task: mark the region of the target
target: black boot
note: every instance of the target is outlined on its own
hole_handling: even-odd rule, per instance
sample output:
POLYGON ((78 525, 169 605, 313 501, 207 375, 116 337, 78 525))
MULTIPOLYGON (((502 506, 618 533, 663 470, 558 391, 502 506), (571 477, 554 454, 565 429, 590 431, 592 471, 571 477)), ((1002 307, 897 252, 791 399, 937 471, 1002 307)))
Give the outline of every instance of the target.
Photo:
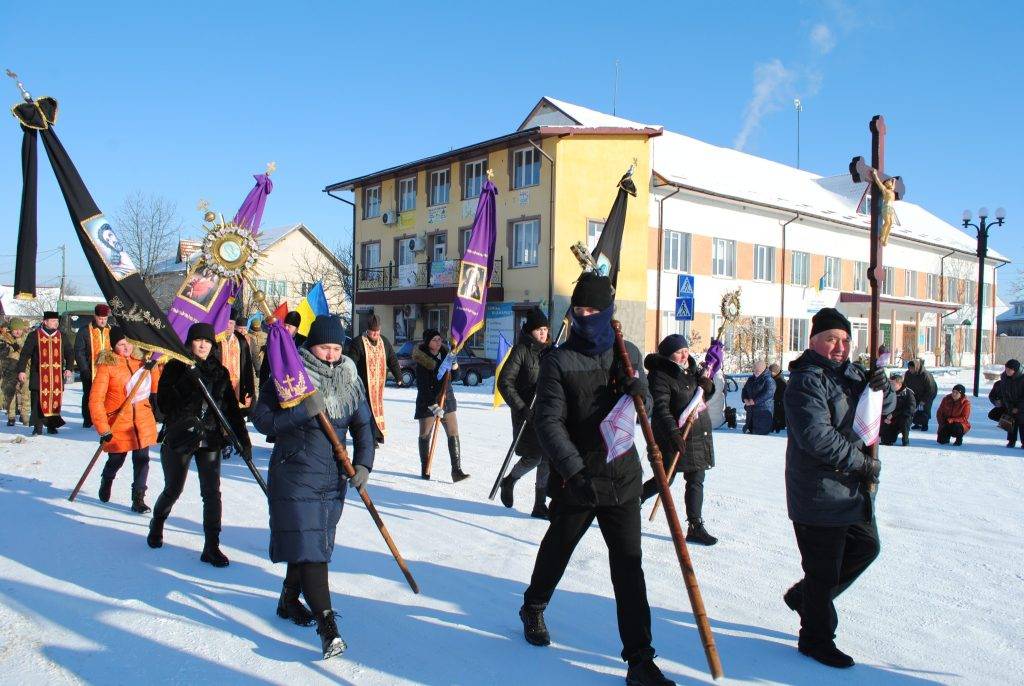
POLYGON ((828 644, 806 645, 798 645, 799 652, 825 665, 836 668, 847 668, 851 667, 855 664, 853 659, 838 649, 831 640, 828 644))
POLYGON ((419 454, 421 465, 421 479, 428 480, 430 479, 430 475, 427 471, 427 463, 430 446, 430 437, 425 438, 421 437, 418 439, 419 454))
POLYGON ((10 427, 14 426, 16 422, 15 423, 15 419, 13 416, 9 416, 7 422, 7 426, 10 427))
POLYGON ((957 436, 954 442, 955 447, 956 446, 962 446, 963 444, 963 436, 957 436))
POLYGON ((644 660, 630 664, 627 671, 626 680, 627 686, 675 686, 676 682, 666 678, 656 664, 653 659, 649 658, 644 660))
POLYGON ((219 568, 229 566, 229 559, 223 554, 219 548, 219 531, 206 531, 204 548, 201 555, 200 560, 219 568))
POLYGON ((58 429, 55 427, 49 426, 51 427, 47 427, 47 434, 54 435, 58 434, 58 429))
POLYGON ((718 539, 709 534, 705 528, 704 523, 702 519, 697 519, 693 520, 688 520, 688 530, 686 538, 686 542, 710 546, 716 544, 718 539))
POLYGON ((507 508, 512 508, 514 504, 514 487, 517 479, 513 478, 510 476, 505 476, 500 483, 500 499, 503 505, 507 508))
POLYGON ((145 514, 151 512, 151 508, 144 502, 145 491, 141 490, 133 490, 132 495, 132 500, 131 511, 141 514, 145 514))
POLYGON ((101 477, 101 482, 98 495, 100 501, 106 503, 110 500, 111 495, 113 480, 105 477, 101 477))
POLYGON ((316 617, 317 629, 317 633, 321 638, 323 657, 325 660, 343 653, 347 649, 347 645, 339 634, 335 618, 335 613, 331 610, 325 610, 321 616, 316 617))
POLYGON ((544 488, 535 488, 535 502, 531 513, 531 517, 547 520, 549 519, 549 511, 546 504, 546 496, 544 488))
POLYGON ((470 475, 463 472, 461 468, 461 461, 460 440, 458 436, 453 436, 448 438, 448 443, 452 472, 452 479, 454 483, 467 479, 470 475))
POLYGON ((520 608, 519 615, 524 625, 524 636, 528 643, 537 646, 546 646, 550 644, 550 636, 544 620, 544 608, 533 607, 525 605, 520 608))
POLYGON ((163 537, 163 530, 165 518, 161 517, 153 517, 150 524, 149 533, 146 540, 149 547, 156 549, 162 547, 163 537))
POLYGON ((300 588, 289 586, 286 582, 283 586, 277 609, 277 615, 284 619, 288 619, 297 625, 302 626, 310 626, 315 623, 315 619, 313 615, 305 605, 299 600, 300 588))

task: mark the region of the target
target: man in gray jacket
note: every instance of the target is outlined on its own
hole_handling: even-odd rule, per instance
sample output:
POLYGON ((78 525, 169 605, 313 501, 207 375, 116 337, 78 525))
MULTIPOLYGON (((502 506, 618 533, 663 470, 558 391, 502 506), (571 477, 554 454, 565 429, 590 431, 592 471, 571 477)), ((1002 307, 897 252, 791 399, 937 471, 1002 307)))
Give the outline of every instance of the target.
POLYGON ((813 316, 809 349, 790 364, 790 378, 784 398, 788 429, 785 473, 789 516, 793 523, 805 577, 785 593, 784 602, 801 616, 798 651, 830 667, 851 667, 855 661, 838 649, 834 642, 838 620, 833 601, 868 567, 880 551, 870 485, 877 482, 881 466, 854 431, 854 418, 858 400, 865 387, 884 392, 882 416, 893 413, 897 400, 881 367, 869 376, 849 359, 851 326, 848 318, 833 308, 823 308, 813 316))

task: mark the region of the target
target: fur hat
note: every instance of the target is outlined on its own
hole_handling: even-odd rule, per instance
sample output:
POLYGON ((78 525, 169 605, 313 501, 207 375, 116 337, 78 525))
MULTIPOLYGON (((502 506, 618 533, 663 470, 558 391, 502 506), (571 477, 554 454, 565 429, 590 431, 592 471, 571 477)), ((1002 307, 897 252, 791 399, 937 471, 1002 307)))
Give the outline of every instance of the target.
POLYGON ((94 315, 100 317, 104 317, 109 316, 111 312, 110 307, 106 304, 97 304, 94 309, 94 315))
POLYGON ((331 344, 344 345, 345 337, 344 331, 339 317, 332 315, 319 315, 315 319, 311 326, 307 337, 304 343, 304 347, 311 348, 316 345, 331 344))
POLYGON ((614 290, 609 277, 592 272, 585 272, 579 277, 571 297, 571 306, 576 307, 592 307, 602 311, 612 306, 614 302, 614 290))
POLYGON ((207 340, 212 343, 216 343, 216 335, 213 326, 208 323, 198 322, 191 325, 188 331, 186 341, 186 345, 190 345, 195 340, 207 340))
POLYGON ((813 337, 819 333, 836 329, 843 330, 849 335, 851 335, 851 324, 848 318, 835 308, 821 308, 812 318, 812 325, 810 337, 813 337))
POLYGON ((58 313, 54 311, 44 311, 42 316, 42 320, 53 319, 58 319, 59 317, 58 313))

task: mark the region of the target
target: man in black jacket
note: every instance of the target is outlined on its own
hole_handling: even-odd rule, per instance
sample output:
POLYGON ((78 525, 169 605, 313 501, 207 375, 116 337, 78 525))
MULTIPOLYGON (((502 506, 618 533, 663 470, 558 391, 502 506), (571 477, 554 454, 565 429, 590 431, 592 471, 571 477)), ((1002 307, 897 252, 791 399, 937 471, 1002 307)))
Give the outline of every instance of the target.
POLYGON ((1010 413, 1011 424, 1007 434, 1007 447, 1012 448, 1016 446, 1018 433, 1021 437, 1021 443, 1024 448, 1024 426, 1020 420, 1019 414, 1022 403, 1022 379, 1020 373, 1020 362, 1015 359, 1009 359, 1005 364, 1004 370, 990 392, 989 397, 995 407, 990 416, 997 421, 1006 412, 1010 413))
POLYGON ((782 373, 781 367, 778 363, 774 363, 769 366, 769 371, 775 383, 773 414, 773 432, 777 433, 786 428, 786 423, 784 403, 784 396, 787 383, 782 373))
POLYGON ((911 428, 916 428, 924 431, 928 431, 928 423, 931 417, 933 403, 937 395, 937 386, 933 376, 925 367, 924 360, 919 358, 910 362, 903 384, 914 393, 917 403, 917 407, 911 428))
POLYGON ((917 402, 913 391, 903 385, 903 376, 898 373, 893 373, 890 378, 890 382, 897 401, 895 411, 884 418, 880 428, 880 442, 884 445, 893 445, 898 437, 902 436, 902 446, 909 446, 909 436, 911 420, 916 408, 917 402))
POLYGON ((549 469, 535 432, 532 403, 535 396, 540 363, 540 356, 548 344, 549 321, 539 308, 535 307, 528 312, 517 341, 503 364, 496 383, 501 396, 510 407, 514 436, 524 431, 516 447, 516 453, 520 458, 500 484, 500 498, 504 506, 511 509, 514 504, 513 492, 515 483, 532 469, 536 467, 535 500, 531 516, 542 519, 548 519, 548 509, 545 502, 549 469))
POLYGON ((789 517, 793 523, 805 577, 784 594, 784 602, 801 616, 798 651, 830 667, 851 667, 855 661, 838 649, 834 642, 838 620, 833 600, 850 586, 879 554, 879 542, 869 485, 877 482, 880 466, 853 429, 857 403, 866 386, 883 392, 882 417, 892 413, 897 402, 882 367, 869 376, 861 367, 849 361, 851 322, 835 308, 824 308, 813 316, 809 349, 790 364, 790 377, 784 400, 788 424, 785 477, 789 517))
POLYGON ((586 272, 581 276, 572 294, 571 327, 567 342, 541 358, 534 418, 537 436, 554 473, 548 482, 550 526, 542 541, 520 613, 527 642, 544 647, 551 642, 543 614, 575 548, 596 517, 608 549, 611 577, 615 596, 619 631, 623 644, 622 657, 628 664, 627 683, 642 686, 674 684, 663 676, 653 660, 655 652, 651 644, 651 621, 641 560, 640 505, 642 471, 635 445, 610 461, 598 427, 625 393, 650 398, 637 347, 626 343, 637 376, 628 378, 617 355, 611 321, 614 310, 614 292, 609 278, 586 272))

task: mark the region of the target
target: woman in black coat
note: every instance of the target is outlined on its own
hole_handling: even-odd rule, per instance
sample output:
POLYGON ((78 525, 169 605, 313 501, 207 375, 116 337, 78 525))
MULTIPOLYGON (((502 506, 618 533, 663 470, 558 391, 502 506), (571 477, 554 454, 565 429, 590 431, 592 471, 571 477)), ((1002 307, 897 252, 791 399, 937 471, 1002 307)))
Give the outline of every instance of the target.
MULTIPOLYGON (((715 393, 713 380, 704 375, 689 352, 687 338, 679 334, 671 334, 660 343, 656 354, 647 355, 645 362, 650 390, 653 399, 652 428, 667 470, 679 449, 675 436, 679 432, 678 419, 699 388, 703 389, 703 399, 705 404, 715 393)), ((718 541, 706 531, 702 517, 704 473, 714 466, 714 449, 710 416, 706 409, 697 415, 676 468, 676 473, 682 472, 686 483, 684 498, 688 523, 687 541, 705 545, 712 545, 718 541)), ((644 483, 642 498, 646 500, 658 493, 657 479, 653 478, 644 483)), ((669 474, 670 482, 676 474, 669 474)))
POLYGON ((179 360, 172 360, 166 364, 158 385, 157 402, 161 413, 167 418, 161 456, 165 487, 154 506, 147 542, 152 549, 162 547, 164 523, 183 489, 191 458, 195 456, 203 505, 204 548, 200 559, 216 567, 228 566, 229 560, 219 549, 222 512, 220 485, 221 452, 232 446, 196 385, 196 375, 207 389, 245 450, 251 457, 251 444, 227 370, 211 352, 215 343, 215 334, 211 324, 195 323, 188 330, 186 344, 194 358, 194 371, 179 360))
POLYGON ((786 382, 779 364, 774 363, 769 366, 769 371, 775 383, 773 418, 773 431, 777 433, 786 428, 786 424, 784 402, 784 397, 786 386, 786 382))
POLYGON ((514 436, 519 435, 525 422, 525 431, 518 441, 516 453, 521 458, 502 481, 500 495, 502 503, 509 509, 514 505, 513 491, 515 483, 536 466, 535 501, 531 516, 542 519, 549 518, 545 498, 549 467, 537 438, 532 420, 532 405, 536 390, 541 354, 548 344, 549 322, 539 308, 534 307, 527 315, 516 344, 511 350, 501 369, 496 382, 498 390, 505 402, 510 407, 514 436))
POLYGON ((268 473, 270 521, 270 557, 273 562, 287 562, 287 569, 276 614, 304 626, 317 622, 325 660, 344 651, 346 647, 338 632, 328 585, 328 571, 348 484, 358 489, 365 485, 374 460, 375 446, 373 420, 355 364, 341 354, 345 335, 339 318, 331 316, 317 316, 299 354, 317 392, 295 406, 282 409, 272 381, 263 386, 251 419, 260 433, 277 435, 268 473), (325 411, 339 438, 351 433, 353 440, 352 461, 356 474, 347 480, 321 427, 316 416, 325 411), (299 601, 300 591, 305 597, 312 612, 299 601))
MULTIPOLYGON (((419 421, 419 452, 421 464, 421 478, 426 479, 431 478, 426 470, 432 430, 435 418, 439 418, 447 436, 453 482, 458 482, 470 477, 461 468, 460 442, 456 414, 457 406, 452 383, 448 384, 443 408, 437 406, 443 383, 438 377, 438 369, 448 354, 448 349, 443 346, 441 335, 436 329, 426 329, 423 334, 423 342, 413 350, 412 357, 416 364, 416 374, 417 394, 414 418, 419 421)), ((452 366, 453 371, 458 369, 457 363, 452 366)))

